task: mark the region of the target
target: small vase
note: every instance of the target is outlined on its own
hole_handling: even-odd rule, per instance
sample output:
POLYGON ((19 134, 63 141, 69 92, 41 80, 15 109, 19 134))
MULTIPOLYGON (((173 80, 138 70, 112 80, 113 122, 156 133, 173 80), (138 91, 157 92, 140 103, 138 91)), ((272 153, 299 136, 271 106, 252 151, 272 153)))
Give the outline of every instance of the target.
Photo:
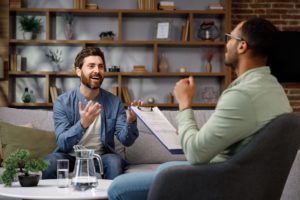
POLYGON ((207 72, 212 72, 212 66, 210 62, 209 61, 205 67, 207 72))
POLYGON ((29 88, 25 88, 24 92, 22 96, 22 101, 25 103, 29 103, 31 101, 31 97, 29 92, 28 89, 29 88))
POLYGON ((65 37, 68 41, 69 40, 73 39, 74 32, 73 27, 73 23, 66 23, 64 26, 64 31, 65 37))
POLYGON ((33 36, 33 32, 23 32, 23 39, 27 40, 31 40, 33 36))
POLYGON ((160 72, 167 72, 168 71, 169 65, 167 60, 165 54, 162 54, 159 65, 158 67, 160 72))

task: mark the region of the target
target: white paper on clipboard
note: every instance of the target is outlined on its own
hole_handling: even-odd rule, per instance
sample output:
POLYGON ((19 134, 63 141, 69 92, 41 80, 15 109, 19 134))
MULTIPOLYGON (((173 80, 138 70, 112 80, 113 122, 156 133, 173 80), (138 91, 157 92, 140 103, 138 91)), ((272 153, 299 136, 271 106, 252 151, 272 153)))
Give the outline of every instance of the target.
POLYGON ((131 109, 135 112, 137 116, 145 125, 158 139, 172 154, 181 154, 183 153, 182 148, 180 142, 179 136, 176 129, 168 120, 164 115, 159 109, 158 107, 152 107, 154 108, 146 107, 139 107, 133 106, 129 109, 131 109))

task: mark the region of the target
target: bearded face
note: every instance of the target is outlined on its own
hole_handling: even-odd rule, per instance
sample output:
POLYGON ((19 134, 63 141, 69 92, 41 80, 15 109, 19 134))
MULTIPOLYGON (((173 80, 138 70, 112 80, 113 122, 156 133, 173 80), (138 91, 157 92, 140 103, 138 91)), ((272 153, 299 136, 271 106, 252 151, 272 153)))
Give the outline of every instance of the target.
POLYGON ((238 65, 239 59, 237 54, 236 49, 235 47, 228 47, 231 49, 227 49, 229 48, 227 47, 225 55, 225 65, 233 69, 236 69, 238 65))
POLYGON ((104 77, 104 66, 101 57, 97 56, 89 56, 84 59, 84 63, 81 69, 77 69, 77 74, 80 78, 83 85, 90 89, 99 89, 103 81, 104 77))
POLYGON ((99 89, 102 83, 104 78, 101 73, 92 73, 85 75, 83 72, 81 75, 81 83, 87 87, 91 89, 99 89))

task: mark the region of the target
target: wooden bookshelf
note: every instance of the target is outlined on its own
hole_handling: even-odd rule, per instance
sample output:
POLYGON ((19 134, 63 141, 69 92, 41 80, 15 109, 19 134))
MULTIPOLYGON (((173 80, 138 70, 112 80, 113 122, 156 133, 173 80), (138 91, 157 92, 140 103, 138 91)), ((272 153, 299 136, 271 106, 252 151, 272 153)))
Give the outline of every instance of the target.
MULTIPOLYGON (((121 47, 140 48, 146 48, 150 50, 152 56, 151 65, 145 73, 139 73, 130 71, 112 72, 106 72, 105 77, 112 78, 117 86, 117 95, 122 99, 122 88, 127 87, 129 93, 134 93, 126 83, 132 79, 148 79, 150 78, 163 79, 167 82, 171 79, 186 77, 191 75, 199 79, 204 78, 211 78, 217 80, 222 90, 230 83, 231 77, 231 72, 223 64, 223 56, 218 57, 222 66, 218 66, 220 70, 216 72, 194 71, 181 73, 173 69, 168 72, 159 72, 158 67, 160 52, 165 49, 173 51, 180 50, 182 48, 214 48, 221 52, 221 56, 225 51, 225 42, 222 36, 218 39, 214 41, 209 41, 199 40, 195 38, 197 25, 202 19, 212 18, 218 20, 221 35, 231 30, 231 0, 224 0, 224 10, 211 10, 207 9, 195 10, 193 9, 183 10, 178 7, 174 10, 156 10, 158 8, 142 10, 137 8, 115 9, 101 7, 97 9, 61 8, 32 8, 22 7, 20 8, 10 7, 9 12, 9 40, 10 54, 16 54, 17 48, 21 46, 30 47, 58 46, 73 47, 99 46, 108 47, 112 49, 121 47), (67 13, 71 13, 77 17, 108 18, 114 19, 117 27, 116 33, 117 37, 113 40, 102 40, 93 38, 83 39, 76 38, 71 40, 58 38, 54 35, 57 17, 67 13), (185 33, 186 35, 183 41, 180 36, 169 40, 157 40, 153 38, 142 39, 136 38, 131 38, 126 35, 126 31, 128 32, 127 22, 131 20, 147 19, 155 21, 162 18, 173 19, 182 25, 188 24, 185 33), (16 37, 18 24, 16 16, 23 15, 38 15, 43 17, 43 25, 45 32, 44 37, 31 40, 26 40, 16 37)), ((40 70, 38 66, 36 70, 26 69, 23 71, 9 71, 8 75, 9 83, 9 98, 10 106, 15 107, 52 107, 51 96, 49 92, 54 83, 56 78, 75 78, 78 76, 72 71, 62 70, 58 71, 54 69, 50 71, 46 71, 40 70), (43 101, 44 102, 24 104, 19 101, 16 97, 17 78, 30 78, 30 77, 43 79, 43 101)), ((153 105, 148 106, 158 106, 162 108, 174 108, 178 106, 176 103, 170 103, 158 102, 153 105)), ((207 104, 200 101, 194 103, 192 107, 199 108, 214 108, 215 104, 207 104)), ((131 99, 137 99, 142 98, 137 96, 131 96, 131 99)), ((189 66, 188 59, 185 64, 189 66)), ((129 105, 126 101, 125 105, 129 105)))

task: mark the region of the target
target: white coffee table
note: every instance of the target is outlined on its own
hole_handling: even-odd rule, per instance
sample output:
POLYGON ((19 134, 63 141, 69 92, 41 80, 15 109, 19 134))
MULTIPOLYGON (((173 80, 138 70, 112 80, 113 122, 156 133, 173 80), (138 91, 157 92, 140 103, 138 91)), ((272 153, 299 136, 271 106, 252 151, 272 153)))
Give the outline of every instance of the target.
POLYGON ((67 188, 57 188, 57 179, 49 179, 47 180, 40 180, 40 181, 37 187, 21 187, 18 182, 14 182, 11 187, 6 187, 2 184, 0 184, 0 196, 7 197, 25 199, 41 199, 45 200, 46 199, 50 200, 61 199, 72 199, 76 200, 80 199, 84 200, 91 199, 107 199, 107 190, 112 181, 110 180, 99 180, 99 184, 98 184, 97 188, 92 189, 84 191, 76 191, 70 186, 67 188))

